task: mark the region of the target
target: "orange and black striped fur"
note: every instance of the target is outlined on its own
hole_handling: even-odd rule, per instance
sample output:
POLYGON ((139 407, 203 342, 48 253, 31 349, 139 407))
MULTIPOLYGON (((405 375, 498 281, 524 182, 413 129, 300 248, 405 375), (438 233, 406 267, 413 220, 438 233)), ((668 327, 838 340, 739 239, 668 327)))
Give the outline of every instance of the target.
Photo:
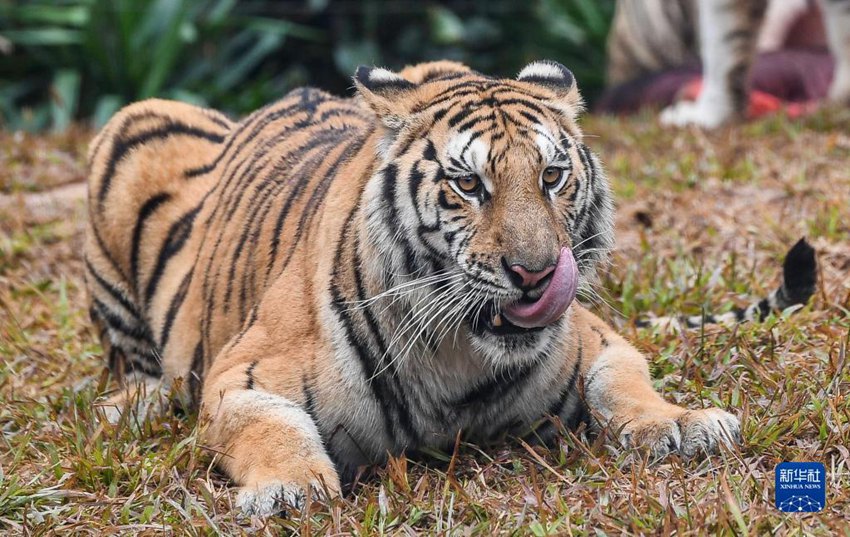
POLYGON ((647 446, 655 455, 709 451, 739 435, 738 419, 718 408, 688 410, 666 402, 653 390, 645 357, 575 301, 559 316, 514 324, 518 309, 535 306, 555 283, 564 251, 575 257, 579 286, 588 284, 612 243, 612 204, 606 179, 575 121, 583 106, 570 71, 554 62, 533 62, 515 79, 494 79, 448 61, 393 71, 361 67, 355 76, 358 98, 345 100, 314 89, 299 89, 236 124, 218 113, 175 102, 152 100, 125 107, 101 132, 90 149, 90 218, 85 256, 94 320, 102 326, 110 365, 127 389, 113 399, 109 417, 116 419, 135 390, 165 385, 200 407, 206 443, 223 454, 219 463, 240 488, 236 502, 248 513, 269 513, 297 500, 310 487, 339 492, 340 476, 362 464, 382 461, 388 453, 450 447, 460 431, 467 440, 485 443, 508 434, 521 434, 550 414, 568 425, 587 420, 593 428, 611 424, 626 444, 647 446))

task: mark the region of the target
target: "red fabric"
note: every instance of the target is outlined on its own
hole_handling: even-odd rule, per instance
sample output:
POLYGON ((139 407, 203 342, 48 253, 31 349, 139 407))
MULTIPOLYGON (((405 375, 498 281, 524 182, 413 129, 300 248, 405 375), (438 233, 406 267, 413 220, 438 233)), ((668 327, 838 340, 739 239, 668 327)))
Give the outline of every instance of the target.
MULTIPOLYGON (((747 119, 754 119, 783 110, 788 117, 795 118, 811 113, 817 109, 817 101, 797 102, 786 102, 769 93, 757 90, 752 90, 749 97, 749 101, 747 113, 747 119)), ((687 83, 682 89, 680 93, 680 98, 684 100, 696 100, 700 93, 702 88, 702 78, 687 83)))

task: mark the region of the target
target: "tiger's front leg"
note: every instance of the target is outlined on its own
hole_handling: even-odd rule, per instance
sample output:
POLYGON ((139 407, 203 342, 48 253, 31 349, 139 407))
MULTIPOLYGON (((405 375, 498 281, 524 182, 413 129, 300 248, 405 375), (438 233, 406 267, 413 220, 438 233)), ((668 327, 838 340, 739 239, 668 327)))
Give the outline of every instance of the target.
POLYGON ((682 101, 675 103, 662 111, 660 118, 662 124, 673 126, 695 125, 706 128, 713 129, 731 120, 743 117, 746 112, 748 103, 748 79, 760 23, 767 4, 766 0, 748 0, 744 2, 728 2, 721 0, 699 0, 700 52, 703 68, 703 87, 696 101, 682 101))
POLYGON ((636 349, 589 312, 582 311, 577 317, 589 360, 583 365, 585 399, 591 413, 602 421, 601 426, 608 425, 610 431, 618 431, 620 440, 627 447, 641 447, 648 450, 654 458, 676 451, 687 457, 715 451, 723 444, 730 445, 740 439, 740 424, 738 418, 718 408, 691 410, 666 402, 652 387, 647 361, 636 349))
POLYGON ((324 447, 316 424, 306 410, 295 389, 290 393, 275 393, 281 385, 301 385, 287 382, 287 378, 301 378, 300 367, 304 360, 282 355, 262 356, 272 346, 260 327, 250 329, 235 345, 226 347, 216 359, 205 382, 202 413, 206 421, 203 440, 221 454, 219 465, 239 487, 235 505, 245 514, 265 516, 279 512, 288 506, 300 507, 307 495, 338 494, 341 489, 337 472, 324 447))

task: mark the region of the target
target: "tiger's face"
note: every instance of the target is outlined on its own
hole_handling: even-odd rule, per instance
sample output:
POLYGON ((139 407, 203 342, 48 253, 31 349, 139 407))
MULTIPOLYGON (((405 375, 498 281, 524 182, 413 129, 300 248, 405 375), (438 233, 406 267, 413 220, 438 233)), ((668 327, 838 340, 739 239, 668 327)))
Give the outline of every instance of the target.
POLYGON ((516 80, 494 80, 455 64, 428 64, 397 74, 381 69, 360 69, 356 78, 360 92, 388 128, 381 149, 383 165, 368 187, 372 235, 388 257, 388 266, 432 280, 433 295, 448 303, 438 321, 451 324, 466 323, 474 346, 496 360, 529 358, 547 349, 579 287, 587 284, 612 243, 611 206, 608 186, 594 156, 584 147, 575 119, 582 105, 570 71, 553 62, 536 62, 524 68, 516 80))

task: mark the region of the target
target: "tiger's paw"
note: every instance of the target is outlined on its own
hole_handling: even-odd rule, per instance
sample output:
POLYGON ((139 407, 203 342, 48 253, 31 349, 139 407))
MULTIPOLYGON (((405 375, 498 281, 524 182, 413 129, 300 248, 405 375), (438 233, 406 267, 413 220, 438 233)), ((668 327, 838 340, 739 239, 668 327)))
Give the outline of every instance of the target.
POLYGON ((627 447, 635 447, 647 450, 653 458, 660 458, 675 452, 689 458, 702 453, 708 454, 718 451, 721 444, 728 446, 741 442, 740 423, 736 416, 716 408, 698 410, 683 410, 678 414, 643 415, 627 423, 620 434, 620 442, 627 447))
POLYGON ((720 103, 714 103, 703 100, 696 101, 680 101, 671 105, 663 110, 660 115, 660 121, 662 125, 680 127, 691 125, 709 129, 714 129, 734 118, 730 108, 720 103))
POLYGON ((134 378, 108 398, 96 404, 106 421, 116 426, 124 416, 128 417, 132 425, 136 426, 150 419, 155 419, 164 415, 171 410, 170 390, 158 379, 148 378, 138 379, 134 378))
POLYGON ((236 498, 235 505, 245 516, 271 516, 285 511, 289 509, 301 509, 305 501, 305 490, 298 485, 281 482, 277 482, 258 486, 251 486, 239 487, 236 498))
POLYGON ((828 97, 830 101, 839 105, 850 106, 850 66, 843 69, 837 69, 836 74, 829 90, 828 97))
POLYGON ((266 517, 281 513, 291 509, 302 509, 308 494, 314 501, 322 501, 339 495, 341 489, 339 479, 333 470, 330 474, 324 473, 308 480, 282 480, 270 479, 239 487, 234 504, 244 515, 266 517))

